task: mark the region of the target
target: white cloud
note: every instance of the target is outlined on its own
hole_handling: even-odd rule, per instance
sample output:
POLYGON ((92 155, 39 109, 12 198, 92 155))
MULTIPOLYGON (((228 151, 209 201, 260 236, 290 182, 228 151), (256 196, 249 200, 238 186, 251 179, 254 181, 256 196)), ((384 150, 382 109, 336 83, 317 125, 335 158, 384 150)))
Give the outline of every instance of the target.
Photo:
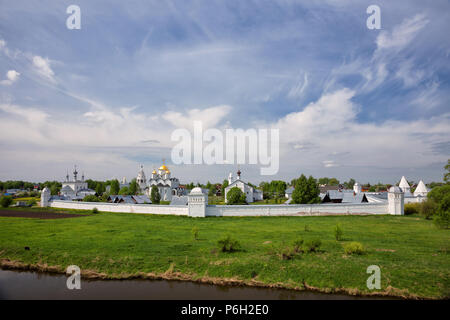
POLYGON ((332 160, 324 160, 326 161, 322 161, 324 167, 327 168, 337 167, 339 165, 337 164, 332 160))
POLYGON ((6 73, 6 77, 7 79, 0 81, 0 84, 5 85, 10 85, 17 81, 20 75, 20 73, 14 70, 10 70, 6 73))
POLYGON ((414 66, 412 60, 405 60, 404 62, 400 63, 399 67, 396 73, 396 77, 402 80, 405 87, 409 88, 417 85, 423 80, 426 75, 425 71, 420 69, 416 70, 414 70, 414 66))
POLYGON ((51 62, 48 58, 44 58, 40 56, 37 55, 32 57, 33 66, 36 72, 43 77, 51 82, 55 83, 56 81, 54 77, 54 72, 51 68, 50 66, 51 62))
POLYGON ((166 112, 162 115, 162 118, 169 122, 174 126, 178 128, 182 128, 191 129, 194 121, 201 121, 204 129, 208 128, 215 127, 221 122, 226 115, 228 115, 232 108, 228 105, 221 105, 203 109, 192 109, 187 112, 187 114, 183 114, 179 112, 174 111, 170 111, 166 112))
POLYGON ((295 86, 290 89, 288 93, 288 97, 292 98, 296 98, 301 97, 305 89, 308 85, 308 74, 305 72, 302 80, 299 80, 295 86))
POLYGON ((404 48, 408 44, 409 44, 419 31, 428 24, 429 20, 427 20, 423 14, 418 14, 413 17, 405 20, 399 25, 393 28, 392 32, 387 31, 383 30, 377 38, 376 42, 379 49, 400 49, 404 48))
POLYGON ((361 123, 356 119, 361 109, 352 100, 356 92, 348 89, 343 89, 322 95, 316 102, 308 104, 302 111, 290 113, 271 126, 280 130, 280 141, 283 147, 281 151, 282 157, 281 163, 297 167, 314 167, 319 163, 328 168, 339 166, 355 167, 360 166, 368 167, 373 166, 390 168, 395 167, 399 168, 424 166, 430 163, 442 161, 444 156, 432 153, 432 144, 447 141, 450 134, 450 113, 424 120, 406 121, 395 121, 389 120, 378 123, 369 122, 361 123), (300 142, 306 142, 314 148, 305 149, 300 142))

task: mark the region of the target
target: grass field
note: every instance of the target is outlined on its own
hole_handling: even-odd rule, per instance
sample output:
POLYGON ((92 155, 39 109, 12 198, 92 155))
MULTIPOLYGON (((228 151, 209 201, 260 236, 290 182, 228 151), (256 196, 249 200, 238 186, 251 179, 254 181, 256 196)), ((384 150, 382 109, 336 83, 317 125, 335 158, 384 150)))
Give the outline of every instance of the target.
MULTIPOLYGON (((196 219, 185 217, 129 214, 123 213, 99 213, 85 217, 49 220, 9 217, 0 217, 0 258, 30 264, 46 264, 64 271, 67 266, 74 264, 82 269, 104 273, 113 278, 123 278, 144 273, 171 275, 183 274, 186 279, 232 279, 249 284, 272 285, 301 289, 311 287, 326 291, 342 291, 367 294, 375 292, 411 297, 436 298, 450 297, 450 231, 438 229, 429 221, 416 216, 351 216, 329 217, 215 217, 196 219), (321 252, 313 253, 302 253, 289 260, 282 260, 277 254, 281 248, 291 245, 299 236, 306 240, 318 238, 322 240, 321 252), (378 265, 381 269, 381 290, 369 290, 366 286, 367 275, 366 270, 369 265, 378 265), (216 241, 228 234, 238 240, 242 247, 241 251, 230 253, 219 252, 216 241), (352 241, 361 242, 366 248, 367 253, 363 255, 345 255, 343 245, 352 241), (344 241, 335 241, 333 230, 338 222, 344 230, 344 241), (197 227, 199 231, 198 241, 193 239, 192 227, 197 227)), ((64 212, 80 213, 73 209, 64 212)))

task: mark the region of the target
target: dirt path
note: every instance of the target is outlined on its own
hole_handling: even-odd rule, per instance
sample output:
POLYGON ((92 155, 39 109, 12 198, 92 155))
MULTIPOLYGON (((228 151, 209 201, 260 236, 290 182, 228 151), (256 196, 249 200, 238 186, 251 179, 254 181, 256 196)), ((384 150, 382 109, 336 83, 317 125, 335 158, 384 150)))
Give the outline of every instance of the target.
POLYGON ((68 218, 83 217, 88 215, 73 214, 65 213, 50 212, 52 211, 47 212, 43 211, 29 211, 9 210, 5 209, 7 210, 0 210, 0 217, 19 217, 26 218, 49 219, 55 219, 68 218))

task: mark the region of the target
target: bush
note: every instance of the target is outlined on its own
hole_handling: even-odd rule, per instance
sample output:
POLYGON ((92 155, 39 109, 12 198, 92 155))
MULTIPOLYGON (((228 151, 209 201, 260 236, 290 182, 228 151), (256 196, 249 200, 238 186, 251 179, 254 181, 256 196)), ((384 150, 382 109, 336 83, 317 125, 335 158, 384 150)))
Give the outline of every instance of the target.
POLYGON ((319 249, 322 243, 320 239, 313 239, 315 240, 310 240, 305 242, 304 244, 304 248, 306 252, 317 252, 319 249))
POLYGON ((304 241, 301 237, 297 239, 296 239, 293 244, 294 250, 294 252, 299 253, 297 252, 302 252, 302 248, 304 241))
POLYGON ((95 206, 92 210, 93 215, 94 214, 97 214, 99 211, 95 206))
POLYGON ((218 248, 223 252, 232 252, 240 250, 240 243, 236 240, 230 237, 232 236, 229 235, 224 238, 219 240, 218 241, 218 248))
POLYGON ((94 195, 86 195, 83 199, 84 202, 99 202, 99 199, 94 195))
POLYGON ((238 204, 246 204, 246 195, 237 187, 233 187, 228 191, 226 196, 227 202, 227 204, 233 205, 238 204))
POLYGON ((345 253, 349 255, 354 254, 361 255, 365 253, 365 251, 364 247, 361 243, 357 242, 352 242, 344 245, 344 249, 345 253))
POLYGON ((3 196, 0 200, 0 204, 3 208, 7 208, 8 207, 12 204, 13 200, 11 196, 3 196))
POLYGON ((343 238, 343 230, 340 224, 337 224, 335 227, 334 232, 335 238, 337 241, 341 241, 343 238))
POLYGON ((289 260, 293 259, 296 253, 295 249, 291 248, 288 246, 282 246, 278 249, 277 254, 277 255, 280 259, 281 260, 289 260))
POLYGON ((437 227, 443 229, 449 229, 450 225, 450 212, 448 211, 446 212, 439 212, 436 216, 435 214, 434 222, 437 227))
POLYGON ((37 203, 36 199, 31 199, 27 201, 27 206, 30 206, 31 207, 36 205, 37 203))
POLYGON ((198 235, 199 231, 198 227, 193 227, 191 231, 192 234, 194 238, 194 240, 198 240, 198 235))
POLYGON ((437 214, 434 219, 435 224, 440 228, 445 229, 449 229, 450 223, 450 193, 448 193, 443 196, 438 208, 437 214))
POLYGON ((418 203, 408 203, 404 205, 404 215, 409 215, 419 213, 420 208, 420 204, 418 203))
POLYGON ((437 204, 436 203, 433 199, 426 199, 426 200, 421 203, 420 202, 419 210, 419 214, 425 218, 426 219, 431 219, 431 218, 436 212, 438 208, 437 204))
POLYGON ((151 189, 151 200, 152 204, 159 204, 161 199, 161 198, 158 187, 154 185, 151 189))

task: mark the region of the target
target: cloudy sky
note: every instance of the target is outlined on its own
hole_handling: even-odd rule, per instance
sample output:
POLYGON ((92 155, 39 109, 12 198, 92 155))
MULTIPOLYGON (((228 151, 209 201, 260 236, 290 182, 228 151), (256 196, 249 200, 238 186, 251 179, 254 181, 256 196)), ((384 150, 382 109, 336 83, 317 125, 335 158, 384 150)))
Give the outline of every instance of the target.
POLYGON ((242 165, 243 179, 257 183, 262 180, 281 179, 289 180, 303 173, 317 177, 333 176, 345 181, 352 177, 361 182, 396 182, 403 175, 412 180, 442 181, 443 167, 450 156, 450 36, 450 5, 448 1, 364 1, 336 0, 322 1, 268 0, 130 1, 0 0, 0 180, 21 179, 32 181, 61 180, 75 163, 91 179, 134 177, 141 162, 147 170, 147 174, 165 158, 174 175, 183 181, 222 181, 236 165, 171 165, 170 152, 175 143, 169 139, 175 128, 191 126, 193 120, 201 120, 207 128, 276 128, 280 130, 280 169, 277 176, 259 176, 259 166, 242 165), (381 30, 370 30, 366 27, 367 7, 373 3, 381 7, 381 30), (70 30, 66 27, 67 7, 76 3, 81 9, 81 30, 70 30))

